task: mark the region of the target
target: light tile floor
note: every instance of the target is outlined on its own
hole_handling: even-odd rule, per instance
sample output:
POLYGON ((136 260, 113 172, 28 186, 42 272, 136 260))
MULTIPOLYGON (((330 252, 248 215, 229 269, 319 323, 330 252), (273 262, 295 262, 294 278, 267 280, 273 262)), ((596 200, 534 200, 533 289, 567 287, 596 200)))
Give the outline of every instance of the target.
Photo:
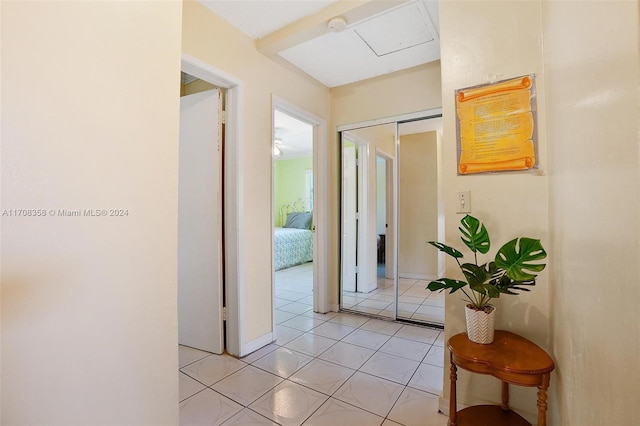
MULTIPOLYGON (((444 293, 435 293, 425 289, 430 281, 426 280, 399 278, 398 318, 435 324, 444 324, 444 293)), ((343 292, 342 305, 344 309, 390 318, 392 314, 394 295, 393 280, 379 277, 377 289, 367 293, 343 292)))
MULTIPOLYGON (((398 318, 430 324, 444 325, 444 292, 432 292, 426 289, 429 280, 399 278, 398 318)), ((275 303, 277 319, 289 319, 300 313, 304 308, 305 304, 313 303, 313 263, 308 263, 276 272, 276 295, 275 303)), ((391 318, 392 314, 394 298, 393 280, 384 278, 384 268, 380 266, 377 271, 379 275, 376 289, 368 293, 352 292, 344 291, 342 295, 342 309, 385 318, 391 318)))
POLYGON ((303 268, 284 270, 283 279, 277 280, 276 297, 276 342, 240 359, 225 354, 218 355, 180 346, 180 425, 303 425, 336 426, 400 425, 445 426, 448 418, 438 413, 438 396, 442 390, 444 345, 443 336, 440 330, 370 318, 350 313, 319 314, 312 312, 311 287, 303 277, 303 268))

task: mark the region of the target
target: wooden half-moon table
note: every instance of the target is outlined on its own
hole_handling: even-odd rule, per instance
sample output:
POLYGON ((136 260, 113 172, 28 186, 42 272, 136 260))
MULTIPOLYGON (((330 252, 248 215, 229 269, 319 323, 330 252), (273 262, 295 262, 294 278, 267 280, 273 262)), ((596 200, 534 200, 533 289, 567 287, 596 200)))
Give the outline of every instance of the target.
POLYGON ((493 344, 480 344, 469 341, 466 332, 451 337, 448 342, 451 363, 450 378, 451 387, 449 425, 454 426, 472 425, 481 426, 507 425, 511 426, 530 425, 523 417, 509 409, 509 384, 532 387, 537 386, 538 426, 546 426, 547 396, 551 372, 554 368, 554 362, 546 352, 534 343, 516 334, 496 329, 493 344), (479 405, 466 408, 458 412, 456 396, 457 367, 476 373, 492 375, 502 381, 502 405, 479 405))

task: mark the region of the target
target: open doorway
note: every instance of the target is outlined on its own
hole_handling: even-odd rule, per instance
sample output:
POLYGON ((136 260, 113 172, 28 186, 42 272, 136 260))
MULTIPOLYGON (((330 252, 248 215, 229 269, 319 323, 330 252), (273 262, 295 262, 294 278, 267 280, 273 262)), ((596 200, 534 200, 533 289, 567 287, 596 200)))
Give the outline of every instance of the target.
POLYGON ((295 318, 299 315, 314 312, 314 233, 315 228, 314 215, 314 132, 313 125, 276 106, 273 111, 273 252, 274 286, 274 320, 277 331, 280 326, 298 328, 300 320, 295 318))
MULTIPOLYGON (((216 333, 223 337, 223 350, 231 355, 240 356, 250 350, 243 341, 240 331, 240 314, 243 310, 244 301, 240 296, 244 285, 243 260, 240 255, 243 241, 240 225, 244 216, 241 204, 243 193, 241 178, 243 172, 241 126, 241 95, 243 88, 242 82, 211 65, 189 55, 183 53, 181 64, 183 73, 202 81, 195 84, 205 86, 204 90, 210 89, 211 85, 221 89, 221 101, 224 106, 222 134, 220 149, 218 156, 220 163, 220 182, 214 186, 219 190, 220 210, 221 251, 218 258, 222 264, 220 268, 222 277, 215 290, 221 292, 220 300, 213 303, 213 308, 220 320, 221 328, 216 327, 216 333), (233 164, 235 167, 224 167, 225 164, 233 164), (225 309, 221 308, 223 298, 225 309)), ((180 364, 183 365, 183 351, 180 350, 180 364)), ((185 351, 186 357, 189 358, 189 351, 185 351)))

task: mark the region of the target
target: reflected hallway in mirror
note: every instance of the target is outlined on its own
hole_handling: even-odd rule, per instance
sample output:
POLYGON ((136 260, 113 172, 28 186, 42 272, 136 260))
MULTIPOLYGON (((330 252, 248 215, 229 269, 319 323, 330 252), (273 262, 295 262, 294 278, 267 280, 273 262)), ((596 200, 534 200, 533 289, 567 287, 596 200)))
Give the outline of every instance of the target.
POLYGON ((438 188, 438 131, 441 126, 441 118, 398 123, 398 278, 398 318, 440 324, 444 324, 444 293, 434 293, 426 289, 429 282, 439 277, 439 252, 426 242, 439 240, 439 214, 441 207, 438 188))
POLYGON ((351 128, 341 132, 342 171, 341 244, 341 309, 394 320, 403 320, 438 326, 444 325, 444 294, 431 292, 426 289, 429 282, 438 277, 444 266, 442 257, 436 250, 430 251, 427 241, 438 240, 443 232, 438 172, 440 139, 442 124, 439 116, 423 120, 395 121, 382 124, 351 128))

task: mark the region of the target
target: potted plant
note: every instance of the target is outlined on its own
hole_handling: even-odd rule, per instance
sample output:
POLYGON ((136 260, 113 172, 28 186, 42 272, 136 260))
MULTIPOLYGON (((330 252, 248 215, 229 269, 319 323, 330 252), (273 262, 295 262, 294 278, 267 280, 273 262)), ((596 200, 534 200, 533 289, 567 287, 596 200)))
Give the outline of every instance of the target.
POLYGON ((547 266, 539 261, 546 258, 547 254, 539 240, 526 237, 518 237, 506 243, 497 251, 494 260, 486 263, 479 263, 478 254, 487 254, 491 247, 488 231, 478 219, 467 214, 461 221, 460 229, 462 242, 474 253, 474 263, 460 263, 464 255, 456 249, 439 242, 430 241, 429 243, 455 259, 466 280, 443 278, 429 282, 427 289, 434 291, 450 290, 451 294, 460 289, 466 297, 467 304, 465 311, 467 323, 467 333, 470 340, 479 343, 487 344, 493 342, 495 307, 490 304, 492 298, 499 298, 501 294, 517 295, 519 291, 529 291, 529 287, 535 285, 537 274, 547 266))

